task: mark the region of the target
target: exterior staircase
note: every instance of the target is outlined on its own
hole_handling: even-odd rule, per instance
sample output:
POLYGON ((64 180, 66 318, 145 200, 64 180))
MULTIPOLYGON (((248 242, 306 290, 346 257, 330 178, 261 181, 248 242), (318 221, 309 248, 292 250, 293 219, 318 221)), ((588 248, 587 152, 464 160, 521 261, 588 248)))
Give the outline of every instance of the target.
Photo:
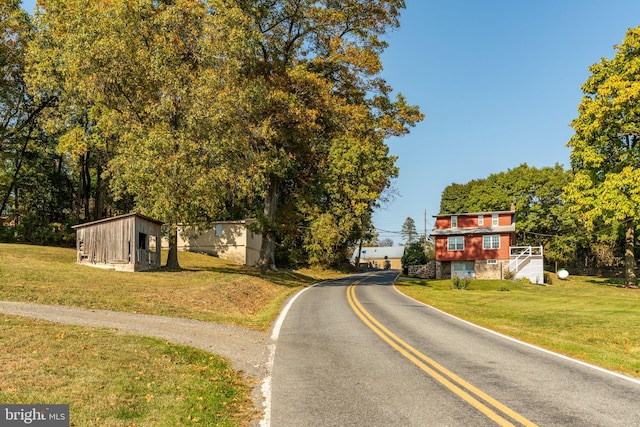
POLYGON ((524 277, 528 278, 533 283, 538 283, 542 284, 544 282, 543 259, 543 246, 512 246, 510 249, 510 254, 509 271, 514 273, 516 279, 524 277))

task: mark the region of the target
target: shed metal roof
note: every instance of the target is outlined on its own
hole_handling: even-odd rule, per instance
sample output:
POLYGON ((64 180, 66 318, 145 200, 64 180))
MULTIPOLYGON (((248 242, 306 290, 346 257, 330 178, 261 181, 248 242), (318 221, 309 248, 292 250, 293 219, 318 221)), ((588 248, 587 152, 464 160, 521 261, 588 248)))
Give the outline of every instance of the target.
POLYGON ((104 223, 125 218, 135 216, 143 219, 160 225, 164 225, 164 222, 136 213, 129 213, 131 214, 126 214, 98 220, 72 226, 72 228, 76 229, 101 223, 104 223))

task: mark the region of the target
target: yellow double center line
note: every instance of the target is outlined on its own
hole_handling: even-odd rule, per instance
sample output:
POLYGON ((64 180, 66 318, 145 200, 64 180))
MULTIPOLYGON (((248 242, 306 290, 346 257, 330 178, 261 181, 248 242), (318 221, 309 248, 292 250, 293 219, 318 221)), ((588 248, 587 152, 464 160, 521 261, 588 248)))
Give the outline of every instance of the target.
POLYGON ((514 424, 502 415, 498 414, 496 410, 525 426, 535 426, 537 425, 462 379, 399 338, 380 323, 366 310, 362 307, 355 294, 355 287, 365 279, 361 279, 347 287, 347 298, 351 307, 361 320, 379 336, 393 348, 451 391, 492 420, 501 426, 514 426, 514 424))

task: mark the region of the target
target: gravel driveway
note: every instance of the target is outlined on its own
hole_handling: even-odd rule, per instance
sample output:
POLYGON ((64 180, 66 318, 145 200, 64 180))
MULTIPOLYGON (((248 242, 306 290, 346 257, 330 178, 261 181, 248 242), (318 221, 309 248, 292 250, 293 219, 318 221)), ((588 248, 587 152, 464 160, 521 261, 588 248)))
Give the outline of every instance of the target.
POLYGON ((109 328, 121 333, 135 334, 162 338, 173 343, 184 344, 223 356, 231 362, 233 369, 241 371, 257 381, 250 382, 254 387, 253 398, 259 410, 262 398, 259 384, 270 375, 269 357, 271 340, 269 334, 245 328, 218 324, 187 319, 71 307, 42 305, 19 302, 0 302, 0 313, 40 319, 65 324, 109 328))

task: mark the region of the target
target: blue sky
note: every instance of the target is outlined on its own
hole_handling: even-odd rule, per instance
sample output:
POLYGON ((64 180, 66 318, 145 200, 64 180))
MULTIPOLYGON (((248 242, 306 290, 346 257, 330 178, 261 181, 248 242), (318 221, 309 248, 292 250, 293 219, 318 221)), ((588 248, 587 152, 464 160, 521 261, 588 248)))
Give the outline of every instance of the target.
MULTIPOLYGON (((513 168, 523 163, 540 168, 558 163, 568 168, 570 150, 565 146, 572 134, 569 124, 575 117, 582 94, 580 87, 589 75, 588 67, 603 57, 612 57, 615 45, 621 43, 628 28, 640 26, 640 0, 484 0, 407 0, 401 19, 401 28, 388 36, 389 47, 383 55, 383 76, 395 90, 403 93, 411 104, 418 104, 427 117, 406 136, 388 141, 391 154, 397 156, 400 175, 393 184, 396 195, 393 201, 376 211, 373 222, 382 238, 392 238, 396 245, 402 242, 399 232, 407 216, 414 219, 419 232, 424 232, 424 211, 427 211, 427 233, 433 226, 433 215, 438 213, 442 190, 452 183, 464 183, 513 168)), ((36 0, 23 0, 25 10, 32 11, 36 0)))
POLYGON ((420 233, 424 232, 424 211, 427 210, 427 233, 433 228, 433 215, 439 213, 440 198, 444 188, 453 183, 464 183, 513 168, 523 163, 539 168, 559 163, 568 170, 570 150, 565 146, 573 133, 570 123, 577 115, 577 108, 582 96, 580 88, 589 75, 589 66, 615 53, 614 46, 621 43, 628 28, 640 26, 640 2, 636 0, 542 0, 530 1, 508 0, 409 0, 401 18, 401 28, 387 37, 390 45, 383 56, 383 76, 393 88, 406 96, 409 103, 419 105, 427 117, 406 136, 388 141, 392 155, 397 155, 400 177, 393 183, 399 194, 393 202, 376 211, 373 222, 382 238, 392 238, 396 245, 403 242, 398 232, 408 216, 413 218, 420 233))

